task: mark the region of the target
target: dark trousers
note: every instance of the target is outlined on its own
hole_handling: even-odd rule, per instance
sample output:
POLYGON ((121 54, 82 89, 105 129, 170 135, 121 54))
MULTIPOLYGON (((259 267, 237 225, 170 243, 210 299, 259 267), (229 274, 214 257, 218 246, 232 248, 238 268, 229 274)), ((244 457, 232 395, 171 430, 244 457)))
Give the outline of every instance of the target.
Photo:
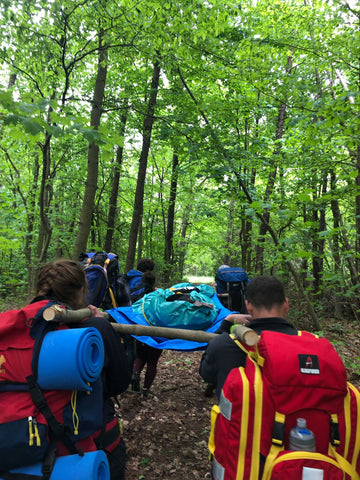
POLYGON ((126 449, 125 444, 122 438, 117 446, 112 452, 108 454, 108 460, 110 468, 110 480, 125 480, 126 458, 126 449))
POLYGON ((136 341, 136 356, 133 368, 133 372, 140 374, 146 364, 146 369, 144 383, 144 388, 149 390, 156 376, 157 370, 157 364, 163 350, 150 347, 149 345, 136 341))

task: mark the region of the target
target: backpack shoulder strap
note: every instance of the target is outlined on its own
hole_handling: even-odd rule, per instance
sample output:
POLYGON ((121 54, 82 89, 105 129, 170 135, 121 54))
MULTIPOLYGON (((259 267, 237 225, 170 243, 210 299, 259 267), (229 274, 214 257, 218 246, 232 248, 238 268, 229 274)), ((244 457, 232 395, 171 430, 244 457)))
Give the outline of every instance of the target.
POLYGON ((253 348, 247 345, 246 344, 241 342, 236 338, 235 334, 231 333, 230 332, 230 337, 238 347, 242 350, 247 354, 249 354, 252 350, 253 352, 253 348))
POLYGON ((49 406, 43 392, 37 383, 38 369, 38 363, 41 347, 46 333, 56 328, 56 322, 46 322, 43 318, 43 311, 54 302, 50 302, 39 310, 32 325, 30 333, 35 339, 32 362, 32 367, 33 373, 26 378, 29 390, 33 403, 46 419, 49 427, 49 433, 50 445, 49 450, 44 460, 42 468, 42 480, 49 480, 55 463, 57 443, 60 439, 68 449, 70 453, 75 454, 83 455, 82 449, 74 444, 70 438, 68 427, 57 420, 49 406))

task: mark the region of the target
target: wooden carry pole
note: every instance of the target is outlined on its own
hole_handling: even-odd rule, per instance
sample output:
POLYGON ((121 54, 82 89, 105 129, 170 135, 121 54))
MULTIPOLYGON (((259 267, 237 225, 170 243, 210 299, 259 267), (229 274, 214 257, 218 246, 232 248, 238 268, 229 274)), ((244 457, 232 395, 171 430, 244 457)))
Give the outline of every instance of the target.
MULTIPOLYGON (((136 324, 123 324, 111 322, 112 327, 118 332, 138 336, 146 336, 186 340, 201 343, 207 343, 217 336, 217 334, 203 331, 153 326, 149 326, 136 324)), ((79 323, 84 319, 92 316, 92 312, 89 308, 85 308, 77 310, 69 310, 59 305, 53 305, 43 311, 43 318, 47 321, 56 321, 66 323, 79 323)), ((252 330, 242 325, 237 325, 233 332, 239 340, 251 347, 257 343, 259 336, 252 330)), ((104 317, 110 320, 111 316, 106 312, 102 312, 104 317)))

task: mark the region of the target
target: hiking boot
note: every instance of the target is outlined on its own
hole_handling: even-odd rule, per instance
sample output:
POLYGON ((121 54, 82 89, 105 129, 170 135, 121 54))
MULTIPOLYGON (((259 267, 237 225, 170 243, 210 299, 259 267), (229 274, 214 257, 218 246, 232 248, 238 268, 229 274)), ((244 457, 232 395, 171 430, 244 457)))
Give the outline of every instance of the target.
POLYGON ((149 389, 145 388, 144 388, 142 390, 142 397, 145 399, 147 399, 149 395, 149 389))
POLYGON ((214 385, 210 384, 207 384, 206 388, 204 392, 204 396, 208 398, 212 397, 214 393, 215 389, 214 385))
POLYGON ((132 375, 131 383, 132 391, 140 392, 140 374, 136 372, 135 371, 132 375))

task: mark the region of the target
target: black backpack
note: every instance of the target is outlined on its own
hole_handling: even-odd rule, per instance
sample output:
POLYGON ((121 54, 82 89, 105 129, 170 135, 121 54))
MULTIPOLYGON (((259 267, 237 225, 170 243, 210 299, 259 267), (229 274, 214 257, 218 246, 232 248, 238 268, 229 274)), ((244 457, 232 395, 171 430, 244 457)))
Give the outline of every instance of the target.
POLYGON ((235 267, 221 266, 217 272, 215 278, 218 296, 223 305, 233 311, 238 311, 241 313, 247 313, 245 302, 248 281, 250 281, 246 272, 243 268, 235 267))
POLYGON ((119 264, 118 255, 111 253, 99 252, 80 253, 79 260, 84 267, 89 289, 88 303, 106 310, 118 307, 131 305, 130 291, 125 276, 120 274, 119 269, 119 264))

